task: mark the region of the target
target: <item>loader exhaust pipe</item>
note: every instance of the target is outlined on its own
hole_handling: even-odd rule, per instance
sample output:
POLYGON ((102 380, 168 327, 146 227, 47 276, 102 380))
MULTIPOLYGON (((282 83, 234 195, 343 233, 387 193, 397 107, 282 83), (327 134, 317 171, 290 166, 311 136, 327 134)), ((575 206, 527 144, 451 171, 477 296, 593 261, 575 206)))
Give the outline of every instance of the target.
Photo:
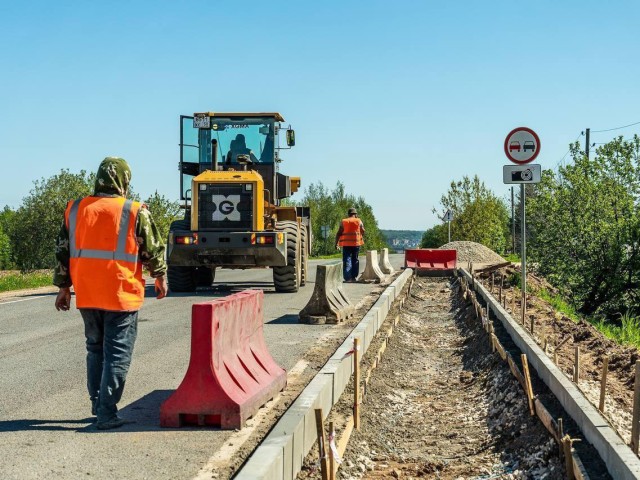
POLYGON ((211 142, 212 149, 211 152, 211 158, 212 170, 216 172, 218 165, 217 157, 217 153, 218 149, 217 148, 218 144, 217 139, 212 139, 211 142))

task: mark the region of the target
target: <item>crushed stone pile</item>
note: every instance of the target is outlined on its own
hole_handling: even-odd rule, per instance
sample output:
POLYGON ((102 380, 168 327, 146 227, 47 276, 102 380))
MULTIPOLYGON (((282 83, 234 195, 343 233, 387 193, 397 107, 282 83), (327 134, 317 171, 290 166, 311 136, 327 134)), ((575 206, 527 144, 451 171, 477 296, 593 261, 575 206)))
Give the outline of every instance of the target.
POLYGON ((457 252, 457 258, 458 262, 490 263, 492 264, 505 262, 506 260, 496 253, 484 245, 475 242, 467 241, 453 241, 441 246, 440 249, 455 249, 457 252))

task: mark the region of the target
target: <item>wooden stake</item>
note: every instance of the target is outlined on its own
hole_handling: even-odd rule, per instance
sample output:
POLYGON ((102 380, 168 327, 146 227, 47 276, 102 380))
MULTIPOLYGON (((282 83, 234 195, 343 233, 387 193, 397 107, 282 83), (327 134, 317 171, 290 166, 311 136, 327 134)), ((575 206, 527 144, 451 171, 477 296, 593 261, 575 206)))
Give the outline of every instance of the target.
POLYGON ((580 352, 579 347, 577 344, 574 348, 574 372, 573 379, 574 383, 578 384, 579 382, 580 359, 580 352))
POLYGON ((606 387, 609 359, 606 355, 603 360, 603 368, 601 380, 600 398, 599 403, 599 408, 600 412, 605 413, 605 405, 606 387))
POLYGON ((329 480, 335 480, 336 468, 335 470, 336 464, 331 446, 331 441, 335 442, 335 437, 334 422, 329 422, 329 445, 327 449, 327 454, 329 458, 329 480))
POLYGON ((494 332, 494 328, 492 324, 490 324, 489 327, 489 332, 491 340, 492 352, 493 353, 497 352, 496 351, 495 336, 494 332))
POLYGON ((354 404, 353 408, 354 418, 354 425, 357 430, 360 430, 360 376, 359 353, 359 339, 354 337, 354 404))
POLYGON ((543 337, 543 348, 545 355, 548 353, 548 339, 546 335, 546 333, 543 337))
POLYGON ((635 368, 634 398, 633 409, 632 423, 631 446, 633 451, 637 456, 639 449, 639 442, 640 430, 638 422, 640 421, 640 361, 636 361, 635 368))
MULTIPOLYGON (((354 426, 354 419, 351 415, 348 420, 340 437, 337 442, 337 448, 339 456, 343 457, 346 451, 350 437, 352 433, 354 426)), ((337 471, 338 466, 336 466, 337 471)))
POLYGON ((526 388, 526 392, 529 404, 530 412, 531 416, 535 416, 535 410, 533 394, 527 357, 526 354, 521 354, 521 358, 523 369, 523 374, 525 382, 526 388))
POLYGON ((323 420, 323 412, 321 408, 319 409, 315 409, 316 424, 318 444, 319 457, 321 468, 322 480, 329 480, 328 473, 328 469, 326 447, 326 440, 324 427, 323 420))
POLYGON ((495 279, 495 274, 496 273, 492 272, 491 277, 491 289, 490 291, 493 295, 495 279))
POLYGON ((511 303, 511 314, 514 314, 515 312, 515 291, 512 296, 511 303))
MULTIPOLYGON (((558 438, 561 439, 564 437, 563 424, 563 420, 560 416, 557 421, 558 429, 558 438)), ((563 445, 562 440, 560 440, 559 445, 559 455, 561 459, 563 455, 563 445)))
POLYGON ((563 339, 554 349, 554 354, 553 352, 554 358, 554 362, 557 366, 558 364, 558 352, 561 347, 568 341, 573 339, 572 335, 569 335, 563 339))
POLYGON ((503 297, 503 293, 504 279, 504 275, 501 274, 500 278, 499 297, 499 301, 501 304, 503 297))
POLYGON ((535 322, 534 317, 532 314, 530 317, 530 330, 532 337, 534 333, 534 328, 535 322))
POLYGON ((567 478, 570 480, 575 480, 575 475, 573 465, 572 446, 572 442, 571 438, 567 435, 562 438, 563 451, 565 458, 565 462, 567 474, 567 478))

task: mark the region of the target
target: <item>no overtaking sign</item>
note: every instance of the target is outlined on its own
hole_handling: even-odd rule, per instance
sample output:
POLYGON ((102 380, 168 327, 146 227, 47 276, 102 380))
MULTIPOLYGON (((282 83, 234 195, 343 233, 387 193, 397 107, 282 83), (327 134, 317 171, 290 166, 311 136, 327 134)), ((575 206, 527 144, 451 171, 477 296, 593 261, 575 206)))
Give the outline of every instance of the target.
POLYGON ((540 149, 540 140, 537 134, 529 128, 525 127, 518 127, 510 132, 505 139, 504 150, 507 157, 514 163, 521 165, 531 162, 538 156, 540 149))

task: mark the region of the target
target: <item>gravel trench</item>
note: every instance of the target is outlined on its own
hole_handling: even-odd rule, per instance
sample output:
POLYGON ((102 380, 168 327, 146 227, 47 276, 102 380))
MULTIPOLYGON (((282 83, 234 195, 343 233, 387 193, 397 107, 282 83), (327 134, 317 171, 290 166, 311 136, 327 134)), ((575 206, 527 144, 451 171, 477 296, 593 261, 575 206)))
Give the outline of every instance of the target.
MULTIPOLYGON (((373 373, 362 408, 360 431, 354 431, 338 474, 342 479, 377 478, 502 479, 526 478, 547 479, 564 479, 564 472, 553 439, 535 417, 531 417, 523 391, 504 363, 491 353, 487 337, 476 319, 472 319, 471 308, 463 303, 452 289, 448 279, 418 279, 401 313, 400 322, 383 357, 382 362, 373 373)), ((343 396, 329 418, 339 426, 348 415, 353 399, 351 386, 343 396)), ((319 478, 316 448, 309 456, 299 478, 319 478)), ((373 343, 368 356, 375 355, 378 347, 373 343)), ((362 364, 369 363, 366 356, 362 364)))

